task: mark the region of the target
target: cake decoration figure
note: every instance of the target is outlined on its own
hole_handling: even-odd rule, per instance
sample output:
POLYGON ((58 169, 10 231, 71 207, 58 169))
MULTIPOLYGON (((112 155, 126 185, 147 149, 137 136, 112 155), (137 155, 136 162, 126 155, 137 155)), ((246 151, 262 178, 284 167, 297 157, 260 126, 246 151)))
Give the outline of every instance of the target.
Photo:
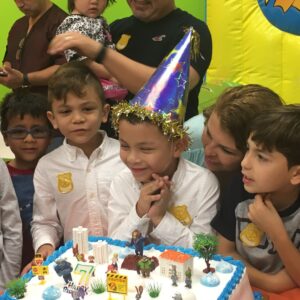
POLYGON ((177 286, 177 281, 178 279, 176 266, 174 265, 172 265, 171 270, 171 275, 170 277, 172 281, 172 286, 177 286))
POLYGON ((54 266, 54 270, 55 270, 58 276, 62 276, 66 284, 68 284, 68 282, 72 282, 72 277, 71 273, 73 270, 71 263, 64 259, 59 259, 55 261, 56 265, 54 266))
POLYGON ((159 284, 155 283, 151 284, 149 284, 149 286, 147 288, 148 293, 151 298, 157 298, 159 295, 161 291, 161 286, 159 284))
POLYGON ((153 271, 155 267, 155 263, 154 262, 151 258, 147 257, 142 257, 137 263, 137 272, 140 276, 141 273, 143 277, 150 277, 151 270, 152 271, 153 271))
POLYGON ((140 300, 143 292, 143 286, 141 285, 139 286, 135 286, 136 292, 137 292, 135 298, 136 300, 140 300))
POLYGON ((114 253, 112 257, 112 262, 109 266, 108 264, 107 271, 108 272, 117 273, 118 271, 118 253, 114 253))
POLYGON ((126 246, 134 246, 135 250, 135 254, 138 256, 143 256, 143 252, 145 237, 144 238, 139 230, 134 230, 132 233, 132 237, 131 242, 126 244, 126 246))
POLYGON ((191 280, 192 274, 191 269, 189 266, 188 268, 185 272, 185 287, 186 287, 191 289, 192 287, 192 278, 191 280))
POLYGON ((177 300, 183 300, 182 295, 180 293, 176 293, 172 298, 172 299, 177 300))

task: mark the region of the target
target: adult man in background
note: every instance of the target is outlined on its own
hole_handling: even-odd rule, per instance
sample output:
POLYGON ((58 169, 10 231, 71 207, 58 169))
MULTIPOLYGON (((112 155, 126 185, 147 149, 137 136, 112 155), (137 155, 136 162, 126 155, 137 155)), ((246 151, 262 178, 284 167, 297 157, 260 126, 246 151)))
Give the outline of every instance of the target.
POLYGON ((188 13, 180 9, 175 7, 175 0, 126 0, 131 9, 133 15, 116 21, 111 24, 111 31, 114 43, 116 44, 116 49, 125 56, 142 64, 156 68, 167 54, 174 48, 184 35, 184 30, 191 26, 193 27, 200 37, 200 47, 198 56, 195 59, 191 58, 190 81, 190 90, 186 114, 186 120, 198 113, 198 96, 205 73, 211 61, 212 49, 212 43, 210 33, 206 24, 188 13))
POLYGON ((191 60, 190 75, 190 90, 186 116, 186 119, 197 114, 198 100, 198 96, 204 75, 211 61, 212 47, 212 43, 209 30, 205 23, 195 18, 186 12, 176 8, 175 4, 175 0, 127 0, 128 4, 133 12, 133 16, 115 21, 111 26, 112 35, 118 52, 111 49, 106 49, 103 45, 84 36, 78 33, 72 32, 65 33, 55 37, 49 48, 49 53, 60 53, 64 50, 70 48, 75 48, 83 54, 103 64, 113 77, 115 77, 121 85, 125 87, 133 94, 137 93, 140 88, 146 83, 162 60, 175 46, 180 41, 184 34, 184 29, 193 26, 200 36, 200 44, 196 49, 198 53, 195 58, 191 60))
POLYGON ((55 35, 57 28, 67 15, 64 11, 54 4, 49 0, 15 0, 16 5, 25 16, 17 20, 13 25, 9 32, 5 54, 3 60, 3 65, 0 69, 0 83, 14 90, 22 88, 26 88, 33 92, 43 93, 47 96, 47 83, 49 78, 61 64, 66 62, 63 55, 49 55, 47 51, 49 43, 55 35))

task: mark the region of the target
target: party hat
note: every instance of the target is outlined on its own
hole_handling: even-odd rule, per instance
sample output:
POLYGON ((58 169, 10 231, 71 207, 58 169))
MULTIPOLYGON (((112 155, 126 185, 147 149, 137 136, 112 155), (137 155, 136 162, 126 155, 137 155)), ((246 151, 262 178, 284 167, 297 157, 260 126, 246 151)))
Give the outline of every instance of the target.
POLYGON ((142 120, 149 119, 155 124, 159 126, 164 134, 172 138, 182 138, 186 133, 182 125, 184 120, 189 89, 189 75, 192 28, 190 28, 181 40, 171 52, 163 60, 149 80, 140 90, 129 103, 122 102, 112 108, 112 117, 113 125, 117 131, 120 117, 123 115, 127 116, 133 114, 142 120))

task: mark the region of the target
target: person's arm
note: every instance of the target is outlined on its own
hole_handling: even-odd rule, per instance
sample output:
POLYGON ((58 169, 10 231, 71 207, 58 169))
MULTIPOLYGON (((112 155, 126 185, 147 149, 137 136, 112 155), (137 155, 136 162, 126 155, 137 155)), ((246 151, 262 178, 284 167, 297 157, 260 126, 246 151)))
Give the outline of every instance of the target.
POLYGON ((255 268, 251 265, 243 258, 239 254, 236 250, 235 243, 218 234, 218 244, 217 253, 218 253, 224 256, 230 256, 237 260, 241 260, 245 263, 248 277, 250 282, 252 286, 265 290, 276 293, 285 291, 292 288, 297 287, 293 281, 284 269, 276 274, 271 274, 265 273, 255 268))
POLYGON ((279 215, 272 203, 267 196, 256 195, 253 203, 249 207, 249 211, 248 215, 251 221, 259 227, 262 231, 266 233, 273 243, 287 272, 299 287, 300 285, 300 264, 295 262, 300 262, 300 253, 291 240, 279 215))
POLYGON ((0 249, 0 290, 5 288, 5 284, 16 277, 20 271, 22 252, 22 225, 19 210, 18 201, 7 169, 3 161, 1 159, 0 166, 1 170, 0 191, 1 198, 0 201, 0 239, 3 241, 0 241, 1 248, 0 249))
POLYGON ((49 186, 50 181, 47 177, 47 173, 45 171, 47 168, 47 164, 42 158, 39 162, 35 170, 34 177, 34 185, 35 191, 33 205, 33 219, 31 224, 32 226, 31 230, 33 239, 34 248, 36 252, 41 249, 39 248, 46 244, 51 245, 55 249, 58 245, 62 236, 63 230, 62 226, 59 219, 57 209, 56 203, 53 192, 49 186))
MULTIPOLYGON (((14 89, 22 87, 24 78, 24 74, 18 70, 15 69, 11 67, 9 62, 5 62, 3 66, 3 70, 7 73, 7 76, 3 77, 0 76, 0 84, 2 84, 9 88, 14 89)), ((42 70, 33 72, 27 73, 28 80, 31 86, 40 86, 47 85, 49 79, 54 72, 58 69, 59 65, 54 65, 49 67, 42 70)))
MULTIPOLYGON (((102 63, 110 74, 117 79, 120 84, 128 89, 133 94, 137 93, 142 86, 147 82, 156 69, 137 62, 125 56, 114 50, 107 48, 106 53, 101 63, 102 63)), ((51 42, 48 51, 51 54, 61 53, 66 49, 73 48, 82 54, 92 59, 96 59, 104 45, 77 32, 68 32, 56 36, 51 42)), ((190 67, 190 89, 192 89, 198 82, 200 78, 199 74, 195 70, 194 68, 190 67)))

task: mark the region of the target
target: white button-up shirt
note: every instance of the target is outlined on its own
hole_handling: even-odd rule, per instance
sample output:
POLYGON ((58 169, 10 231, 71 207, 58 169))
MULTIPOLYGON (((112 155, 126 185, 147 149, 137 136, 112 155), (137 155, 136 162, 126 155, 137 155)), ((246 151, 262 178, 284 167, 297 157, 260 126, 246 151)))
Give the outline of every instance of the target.
POLYGON ((123 240, 130 240, 132 232, 137 229, 141 232, 143 236, 149 235, 150 240, 159 244, 172 245, 187 247, 192 247, 195 233, 211 233, 212 229, 210 223, 216 212, 216 206, 219 195, 219 186, 218 181, 214 174, 210 171, 186 160, 181 158, 179 161, 178 167, 172 178, 171 193, 171 197, 168 210, 159 224, 154 228, 151 223, 150 218, 146 215, 141 218, 137 215, 136 208, 136 204, 140 196, 141 184, 135 180, 130 170, 126 169, 114 178, 111 187, 111 198, 108 205, 109 225, 109 236, 123 240))
POLYGON ((107 209, 109 194, 109 190, 112 179, 117 173, 125 168, 119 157, 119 141, 108 137, 102 132, 104 136, 102 144, 91 154, 89 159, 80 148, 67 144, 65 140, 63 145, 41 158, 36 168, 34 175, 34 185, 35 189, 32 228, 33 241, 35 250, 45 243, 57 246, 63 234, 64 241, 72 239, 72 229, 80 225, 89 229, 89 235, 106 236, 108 224, 107 209))
POLYGON ((18 202, 9 173, 5 164, 1 159, 0 162, 0 172, 1 176, 0 183, 0 290, 5 288, 5 284, 9 281, 17 277, 20 271, 22 252, 22 225, 19 210, 18 202))

